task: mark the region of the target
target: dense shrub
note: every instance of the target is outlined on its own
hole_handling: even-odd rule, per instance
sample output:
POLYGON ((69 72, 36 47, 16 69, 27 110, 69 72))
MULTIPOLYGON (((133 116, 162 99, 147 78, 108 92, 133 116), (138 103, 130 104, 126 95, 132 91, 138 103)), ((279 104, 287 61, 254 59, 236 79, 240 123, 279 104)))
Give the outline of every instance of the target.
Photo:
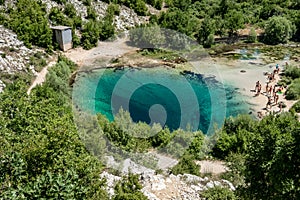
POLYGON ((104 189, 104 182, 99 179, 99 173, 101 173, 102 165, 96 158, 91 156, 87 151, 79 138, 73 117, 68 90, 68 80, 70 73, 74 68, 74 64, 60 56, 59 63, 51 68, 45 83, 31 91, 30 97, 26 95, 27 86, 20 80, 8 85, 4 93, 0 93, 0 139, 1 143, 0 148, 0 199, 108 199, 107 195, 104 189))
POLYGON ((214 186, 216 187, 210 188, 201 193, 201 196, 204 197, 205 200, 236 200, 238 199, 235 195, 233 191, 232 192, 229 188, 225 188, 218 186, 214 186))
POLYGON ((291 77, 289 78, 295 79, 300 78, 300 68, 296 66, 289 66, 285 69, 284 74, 284 76, 291 77))
POLYGON ((291 100, 296 100, 300 99, 300 78, 297 79, 296 78, 288 88, 286 92, 286 99, 291 100))
POLYGON ((115 189, 116 195, 111 199, 116 200, 147 200, 148 198, 141 192, 142 186, 139 182, 139 177, 140 176, 129 173, 128 176, 124 176, 123 179, 116 184, 115 189))
POLYGON ((289 20, 284 17, 278 16, 274 16, 270 18, 269 18, 267 22, 266 21, 265 34, 265 41, 269 44, 273 44, 286 43, 293 35, 295 31, 295 27, 294 26, 289 20))
POLYGON ((271 115, 267 116, 260 121, 238 120, 225 124, 226 131, 223 130, 217 142, 213 152, 220 157, 227 157, 231 155, 240 155, 230 158, 232 162, 240 163, 240 166, 233 165, 229 166, 232 170, 232 174, 228 177, 235 177, 243 182, 243 176, 246 184, 242 185, 240 194, 242 198, 251 199, 298 199, 300 195, 299 191, 300 183, 298 178, 300 175, 297 169, 299 165, 299 148, 300 136, 299 138, 300 125, 297 117, 290 113, 284 113, 277 116, 271 115), (286 173, 281 174, 282 170, 286 173))
POLYGON ((21 0, 16 2, 16 7, 10 10, 9 17, 8 27, 12 29, 13 31, 17 33, 19 39, 23 41, 26 46, 30 47, 33 45, 35 45, 46 48, 51 51, 52 47, 52 32, 48 24, 48 20, 46 16, 46 9, 44 4, 39 1, 31 0, 21 0))
POLYGON ((249 36, 248 37, 247 42, 251 43, 255 43, 257 40, 257 35, 255 31, 255 28, 252 27, 250 30, 249 36))
POLYGON ((292 108, 295 112, 300 113, 300 100, 298 100, 292 107, 292 108))
POLYGON ((177 165, 176 165, 171 169, 171 173, 176 174, 174 175, 182 174, 186 174, 184 173, 191 174, 199 176, 200 174, 200 166, 199 166, 195 163, 193 155, 185 154, 179 161, 177 165))
POLYGON ((84 24, 83 26, 82 35, 81 39, 83 48, 88 49, 90 49, 96 46, 97 46, 99 38, 99 33, 100 35, 101 29, 100 22, 98 21, 91 20, 84 24))

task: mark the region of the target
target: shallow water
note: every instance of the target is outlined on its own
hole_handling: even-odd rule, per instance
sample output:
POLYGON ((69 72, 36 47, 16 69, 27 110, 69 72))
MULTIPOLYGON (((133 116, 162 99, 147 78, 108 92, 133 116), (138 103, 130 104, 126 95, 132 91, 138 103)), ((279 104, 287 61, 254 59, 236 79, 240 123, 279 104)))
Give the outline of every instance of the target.
POLYGON ((245 102, 243 96, 237 92, 237 89, 225 84, 224 85, 217 81, 212 77, 204 77, 203 75, 191 73, 180 73, 175 70, 164 68, 138 69, 131 69, 127 68, 123 70, 103 69, 87 73, 80 74, 74 86, 73 99, 75 104, 82 110, 94 113, 103 113, 109 120, 113 120, 115 115, 121 107, 130 112, 131 117, 135 122, 142 121, 149 124, 158 123, 173 130, 179 128, 185 129, 188 126, 195 130, 201 130, 205 133, 209 133, 214 129, 216 124, 219 127, 223 124, 225 117, 248 113, 249 107, 245 102))

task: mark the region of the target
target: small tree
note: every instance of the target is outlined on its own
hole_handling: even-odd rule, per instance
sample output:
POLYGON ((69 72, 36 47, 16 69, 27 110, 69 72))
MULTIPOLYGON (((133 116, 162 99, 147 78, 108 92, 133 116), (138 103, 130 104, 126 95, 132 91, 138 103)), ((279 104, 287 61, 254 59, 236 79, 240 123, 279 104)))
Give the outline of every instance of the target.
POLYGON ((253 43, 257 41, 257 36, 254 28, 252 27, 250 30, 250 32, 247 40, 249 43, 253 43))
POLYGON ((213 42, 213 37, 216 29, 215 22, 213 19, 206 17, 202 22, 200 29, 197 35, 198 42, 201 44, 209 47, 213 42), (209 37, 210 35, 210 39, 209 37))
POLYGON ((273 45, 281 43, 286 43, 293 35, 295 31, 295 27, 289 20, 284 17, 279 16, 276 16, 269 18, 266 24, 265 31, 265 42, 269 44, 273 44, 273 45))
POLYGON ((228 33, 230 37, 233 36, 234 32, 235 34, 237 30, 243 28, 244 26, 244 17, 242 12, 234 10, 230 10, 225 16, 224 21, 225 19, 225 26, 227 30, 228 28, 228 33))

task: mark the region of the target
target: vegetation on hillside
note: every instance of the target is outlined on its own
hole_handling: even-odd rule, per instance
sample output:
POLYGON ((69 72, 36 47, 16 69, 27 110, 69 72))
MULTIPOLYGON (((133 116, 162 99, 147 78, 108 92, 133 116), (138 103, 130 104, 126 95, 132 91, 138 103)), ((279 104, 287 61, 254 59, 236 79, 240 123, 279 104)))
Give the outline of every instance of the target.
MULTIPOLYGON (((73 5, 64 1, 57 1, 63 7, 53 7, 49 13, 46 13, 45 5, 41 1, 31 0, 21 0, 16 3, 16 6, 9 9, 0 14, 0 24, 3 24, 17 33, 19 38, 24 41, 27 46, 35 45, 52 50, 52 33, 49 27, 49 22, 53 25, 66 25, 72 27, 73 42, 75 47, 81 45, 87 49, 94 47, 98 40, 105 40, 115 35, 114 16, 120 13, 119 5, 124 5, 132 9, 139 15, 150 15, 150 25, 156 24, 160 27, 174 30, 198 40, 200 44, 209 47, 214 43, 214 36, 234 38, 237 34, 238 30, 243 28, 247 25, 251 26, 252 30, 248 42, 255 42, 257 38, 254 28, 261 28, 266 31, 263 36, 258 39, 263 42, 270 44, 286 43, 290 40, 298 40, 300 31, 300 13, 299 9, 300 5, 299 1, 293 0, 283 2, 274 0, 259 1, 255 0, 240 1, 236 0, 232 1, 226 0, 190 0, 186 1, 174 0, 165 0, 166 11, 162 11, 157 15, 151 15, 148 11, 146 4, 149 4, 160 10, 163 4, 163 0, 126 0, 118 1, 105 0, 109 5, 105 17, 100 19, 92 4, 92 1, 88 0, 83 2, 87 9, 87 21, 82 22, 81 13, 77 13, 73 5), (76 32, 80 32, 82 36, 81 41, 76 32)), ((229 39, 228 42, 233 42, 235 39, 229 39)))
MULTIPOLYGON (((108 195, 104 189, 106 180, 100 180, 99 175, 102 171, 104 166, 97 158, 90 154, 80 139, 75 125, 70 97, 71 93, 71 89, 69 86, 69 79, 71 74, 76 68, 75 64, 63 57, 59 57, 57 65, 53 66, 47 75, 46 82, 41 86, 36 87, 29 96, 26 93, 28 86, 26 80, 18 79, 8 85, 4 92, 0 94, 0 195, 0 199, 108 199, 108 195)), ((118 188, 116 193, 117 197, 123 195, 124 191, 130 192, 122 183, 118 188)), ((127 178, 133 184, 136 184, 136 177, 129 176, 122 181, 126 183, 127 178)), ((133 186, 134 192, 133 196, 141 196, 139 190, 140 186, 138 187, 133 186)))
MULTIPOLYGON (((105 181, 98 178, 104 167, 97 157, 87 150, 80 137, 73 118, 73 112, 70 98, 72 89, 69 85, 69 77, 77 66, 61 56, 58 62, 48 73, 46 82, 33 90, 29 97, 26 93, 29 79, 22 80, 17 74, 0 96, 0 199, 107 199, 108 195, 104 189, 105 181)), ((247 115, 227 119, 222 129, 217 131, 214 139, 216 143, 209 154, 215 158, 227 161, 230 171, 223 175, 238 187, 236 192, 216 187, 203 193, 203 197, 209 199, 300 199, 300 123, 293 111, 300 112, 299 100, 288 113, 267 116, 258 122, 247 115)), ((160 45, 169 41, 160 31, 160 27, 172 29, 196 39, 205 47, 213 45, 215 35, 232 38, 236 36, 238 30, 249 24, 253 27, 247 42, 256 42, 257 36, 254 29, 260 27, 266 29, 262 41, 268 44, 277 44, 299 39, 300 27, 300 1, 258 0, 235 1, 223 0, 189 0, 185 1, 175 0, 167 0, 166 4, 168 9, 157 16, 150 16, 151 29, 135 29, 130 36, 134 45, 146 44, 150 46, 160 45)), ((87 49, 96 46, 99 39, 106 40, 115 34, 115 29, 113 24, 114 16, 120 12, 119 4, 128 6, 141 15, 147 15, 148 11, 145 2, 161 10, 162 0, 106 1, 110 3, 104 18, 100 19, 89 1, 84 2, 88 11, 87 21, 83 22, 73 5, 63 0, 55 0, 65 8, 52 8, 50 13, 46 13, 45 5, 36 0, 18 0, 14 6, 0 14, 0 23, 16 32, 19 38, 29 47, 36 45, 51 51, 54 47, 52 41, 52 32, 49 26, 49 21, 54 25, 67 25, 72 27, 74 45, 81 45, 87 49), (77 37, 75 32, 80 30, 81 38, 77 37)), ((123 151, 132 152, 144 152, 155 149, 159 152, 179 158, 179 163, 170 170, 175 174, 189 173, 199 175, 199 168, 193 160, 204 158, 209 149, 205 136, 200 132, 193 132, 186 130, 171 130, 157 126, 151 127, 144 123, 133 123, 128 113, 121 111, 112 123, 103 116, 98 114, 97 121, 108 141, 123 151), (148 137, 139 137, 142 133, 148 137)), ((136 175, 129 174, 116 185, 114 199, 145 199, 136 175)), ((300 69, 289 65, 284 72, 284 78, 278 83, 287 86, 286 99, 300 99, 300 69)), ((190 42, 180 37, 173 47, 185 46, 190 42)), ((5 2, 0 0, 0 5, 5 2)))
POLYGON ((230 176, 234 179, 239 179, 242 183, 237 192, 238 195, 245 199, 300 199, 300 173, 298 169, 300 165, 299 161, 300 155, 299 149, 300 139, 300 123, 295 115, 288 113, 284 113, 277 116, 271 115, 266 117, 260 121, 256 121, 252 119, 243 117, 231 118, 226 121, 224 127, 220 133, 216 144, 213 150, 213 155, 218 158, 222 159, 231 157, 230 163, 238 162, 239 166, 235 165, 231 165, 233 170, 230 176), (234 158, 231 154, 235 154, 234 158))

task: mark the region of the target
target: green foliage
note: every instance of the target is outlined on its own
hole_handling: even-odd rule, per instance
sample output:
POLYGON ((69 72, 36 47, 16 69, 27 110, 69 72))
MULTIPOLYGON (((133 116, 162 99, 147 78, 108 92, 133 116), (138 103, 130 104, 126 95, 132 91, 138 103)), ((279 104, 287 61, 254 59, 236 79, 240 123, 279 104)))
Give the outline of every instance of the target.
POLYGON ((244 18, 243 13, 235 10, 230 10, 229 12, 225 14, 225 26, 227 30, 228 28, 229 36, 231 36, 239 29, 243 28, 244 26, 244 18))
POLYGON ((300 100, 298 100, 292 107, 291 109, 298 113, 300 113, 300 100))
POLYGON ((289 86, 286 92, 286 99, 289 100, 296 100, 300 99, 300 78, 293 80, 292 84, 289 86))
POLYGON ((85 18, 92 20, 96 20, 97 16, 96 11, 94 8, 95 7, 89 6, 87 8, 87 17, 85 18))
POLYGON ((300 165, 299 159, 300 155, 299 147, 300 137, 300 123, 296 117, 289 113, 285 113, 279 116, 267 116, 259 123, 256 138, 253 140, 246 159, 245 166, 246 164, 245 177, 246 183, 250 183, 246 188, 247 196, 251 199, 299 199, 300 195, 300 172, 298 169, 300 165))
POLYGON ((270 18, 269 18, 267 22, 266 21, 265 34, 265 41, 269 44, 273 44, 286 43, 293 35, 295 31, 294 29, 295 29, 294 25, 287 19, 284 17, 279 16, 275 16, 270 18))
POLYGON ((251 142, 255 135, 253 132, 256 131, 256 125, 255 121, 249 116, 247 115, 243 115, 235 118, 229 118, 225 120, 225 123, 223 128, 221 132, 219 133, 217 142, 213 148, 213 154, 214 156, 219 158, 224 159, 231 153, 243 153, 247 152, 248 149, 251 142))
POLYGON ((154 6, 156 9, 161 10, 163 5, 163 0, 156 0, 154 6))
POLYGON ((143 27, 131 30, 129 35, 131 43, 136 46, 143 48, 158 48, 162 46, 165 42, 165 37, 163 33, 158 25, 155 24, 149 27, 143 27))
POLYGON ((174 175, 182 174, 186 174, 184 173, 200 176, 200 166, 199 166, 195 163, 193 155, 185 154, 179 161, 177 165, 176 165, 171 169, 171 173, 176 174, 174 175))
POLYGON ((90 49, 96 46, 97 46, 99 38, 101 40, 106 40, 112 37, 115 33, 115 28, 113 24, 113 22, 114 12, 118 12, 117 11, 112 9, 116 9, 116 7, 114 6, 110 7, 107 10, 105 17, 100 21, 95 19, 97 18, 94 8, 90 7, 88 7, 88 14, 90 12, 91 16, 87 15, 91 18, 88 22, 83 25, 81 41, 84 49, 90 49))
POLYGON ((45 55, 44 55, 40 52, 38 52, 34 54, 35 55, 30 57, 30 62, 29 64, 34 66, 36 71, 38 71, 38 72, 42 70, 42 68, 46 66, 47 64, 45 57, 45 55))
POLYGON ((140 191, 142 189, 142 185, 139 183, 139 179, 138 175, 136 175, 129 173, 128 176, 123 177, 121 181, 120 181, 116 184, 115 189, 116 194, 117 195, 113 196, 113 200, 145 200, 149 199, 140 191))
POLYGON ((6 0, 0 0, 0 5, 4 5, 5 1, 6 0))
POLYGON ((88 6, 92 6, 91 5, 92 0, 83 0, 83 4, 88 7, 88 6))
POLYGON ((197 159, 202 159, 203 157, 204 151, 203 153, 204 137, 205 137, 203 133, 201 132, 195 132, 193 133, 192 142, 189 144, 187 152, 192 155, 197 159))
POLYGON ((190 0, 182 0, 184 1, 180 0, 173 0, 172 2, 173 6, 180 9, 181 10, 187 10, 191 5, 192 1, 190 0))
POLYGON ((59 4, 65 4, 66 2, 66 0, 52 0, 58 3, 59 4))
POLYGON ((72 26, 72 22, 71 19, 66 17, 63 12, 62 9, 61 9, 57 7, 52 7, 49 14, 49 20, 51 20, 52 24, 56 26, 58 25, 71 26, 72 26))
POLYGON ((102 166, 97 159, 88 154, 78 135, 73 119, 72 109, 68 92, 68 80, 70 73, 74 68, 74 65, 63 57, 60 57, 58 64, 52 67, 43 86, 39 86, 33 90, 29 96, 26 95, 27 86, 20 80, 8 85, 5 91, 0 96, 0 139, 1 143, 0 150, 0 184, 1 188, 0 199, 107 199, 107 193, 102 189, 104 182, 99 179, 99 174, 102 170, 102 166), (62 87, 57 85, 62 83, 62 87))
POLYGON ((257 40, 257 35, 254 28, 252 27, 251 27, 249 35, 247 41, 250 43, 255 43, 257 40))
POLYGON ((88 49, 90 49, 96 46, 97 46, 99 37, 101 30, 100 23, 97 21, 91 20, 84 24, 83 27, 81 40, 82 42, 83 48, 88 49))
POLYGON ((245 167, 245 155, 241 154, 231 153, 225 158, 226 163, 226 167, 227 166, 229 170, 223 174, 222 173, 222 178, 231 182, 236 187, 237 187, 245 186, 245 182, 244 178, 246 165, 245 167))
POLYGON ((46 17, 46 12, 45 5, 40 2, 33 0, 21 0, 16 2, 16 7, 12 9, 9 14, 9 18, 8 27, 17 33, 19 39, 23 41, 26 46, 30 47, 33 45, 35 45, 46 48, 51 51, 52 47, 52 32, 48 24, 48 21, 46 17))
POLYGON ((124 5, 134 10, 138 15, 145 16, 147 13, 148 9, 147 9, 145 0, 106 0, 103 2, 110 3, 119 4, 124 5))
POLYGON ((65 13, 68 17, 72 18, 76 17, 77 13, 75 8, 73 4, 69 3, 68 2, 65 6, 64 11, 64 15, 65 13))
POLYGON ((188 36, 192 36, 198 29, 199 20, 194 16, 193 17, 192 13, 182 11, 182 10, 175 8, 171 8, 173 9, 168 9, 168 11, 167 12, 163 12, 159 17, 159 25, 164 28, 175 30, 187 35, 188 36))
POLYGON ((144 16, 146 15, 148 10, 144 1, 142 0, 136 0, 134 1, 135 3, 133 7, 134 11, 139 15, 144 16))
POLYGON ((300 140, 299 133, 300 122, 298 121, 297 117, 290 113, 284 113, 278 116, 268 115, 260 121, 255 121, 250 119, 238 118, 234 120, 231 119, 225 123, 224 127, 212 152, 219 157, 227 157, 228 164, 230 171, 224 176, 240 185, 239 193, 242 198, 251 199, 298 199, 300 194, 299 191, 300 186, 299 177, 300 175, 297 169, 299 165, 299 145, 300 140))
POLYGON ((214 186, 216 187, 210 188, 201 193, 205 200, 235 200, 239 199, 235 196, 234 192, 227 188, 225 188, 218 186, 214 186))
POLYGON ((107 15, 119 15, 120 13, 120 7, 119 5, 114 3, 110 3, 107 8, 107 15))
POLYGON ((289 66, 285 69, 284 74, 284 76, 289 77, 293 79, 295 79, 300 78, 300 68, 296 66, 289 66))
POLYGON ((109 15, 109 12, 103 20, 101 24, 101 30, 99 36, 100 40, 102 40, 103 41, 108 39, 112 37, 113 35, 114 37, 115 32, 115 28, 113 22, 113 16, 109 15))
POLYGON ((216 27, 215 26, 215 21, 212 19, 207 17, 202 21, 201 26, 197 35, 197 39, 199 43, 206 47, 210 47, 212 45, 213 41, 210 41, 212 40, 208 38, 212 37, 212 39, 215 32, 216 27))

